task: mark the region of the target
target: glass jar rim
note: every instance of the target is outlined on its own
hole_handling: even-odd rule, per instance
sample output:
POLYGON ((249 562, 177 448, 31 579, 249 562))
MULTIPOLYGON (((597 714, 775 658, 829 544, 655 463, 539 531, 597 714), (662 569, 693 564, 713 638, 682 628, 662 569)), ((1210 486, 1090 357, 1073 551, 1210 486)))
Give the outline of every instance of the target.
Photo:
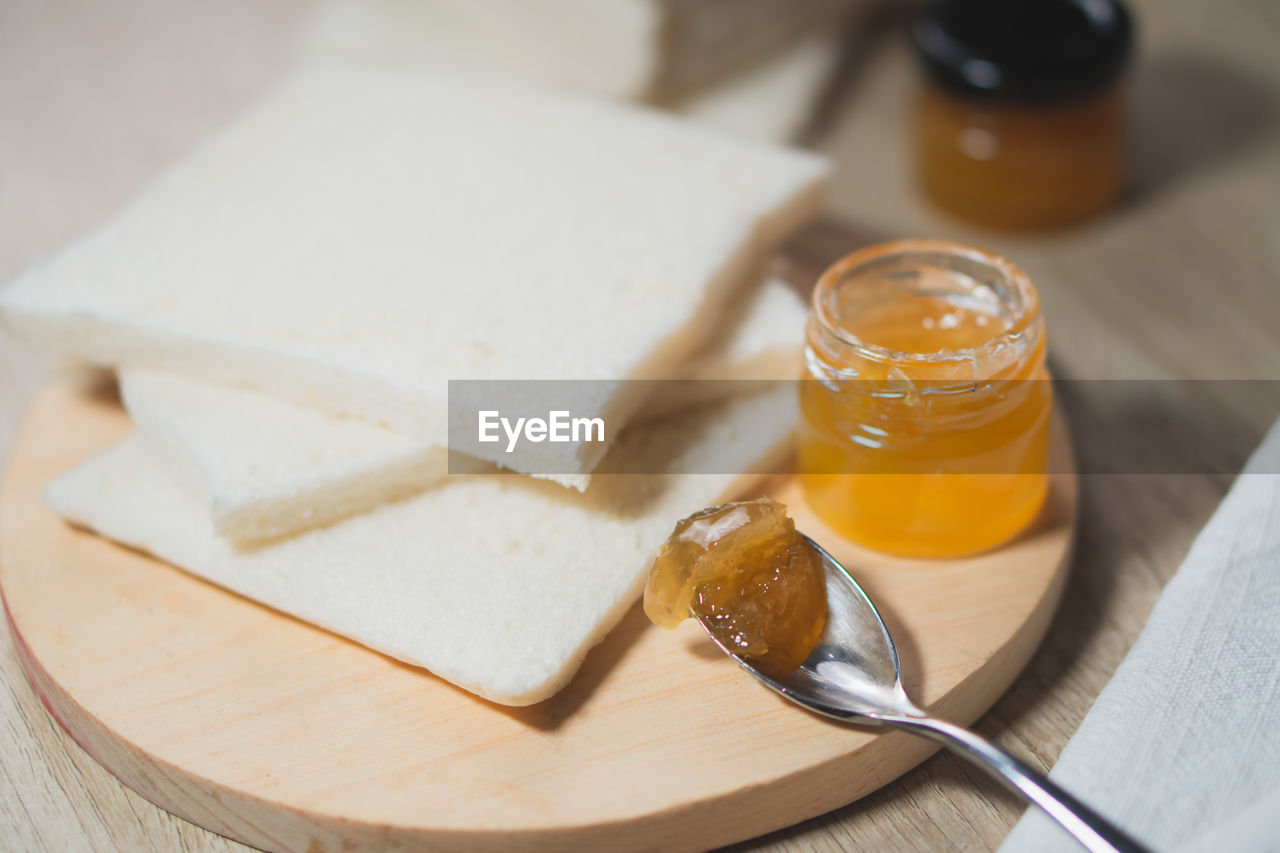
POLYGON ((812 294, 812 312, 824 330, 842 344, 855 349, 860 357, 877 362, 898 362, 922 365, 944 365, 972 361, 975 357, 1004 345, 1020 343, 1027 332, 1037 333, 1039 325, 1039 296, 1026 273, 1004 256, 955 241, 932 239, 908 239, 872 245, 846 255, 829 267, 819 278, 812 294), (961 257, 995 270, 1018 297, 1018 303, 1011 312, 1007 328, 981 344, 963 349, 928 352, 903 351, 864 340, 844 326, 834 315, 830 301, 843 281, 874 263, 895 256, 907 257, 928 254, 961 257))

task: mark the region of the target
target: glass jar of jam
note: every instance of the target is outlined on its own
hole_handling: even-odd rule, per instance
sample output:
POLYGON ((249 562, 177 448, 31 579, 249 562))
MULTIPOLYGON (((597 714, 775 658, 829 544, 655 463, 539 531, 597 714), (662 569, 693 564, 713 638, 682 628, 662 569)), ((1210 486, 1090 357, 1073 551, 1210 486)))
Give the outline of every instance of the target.
POLYGON ((843 258, 821 276, 814 293, 805 352, 809 377, 800 383, 801 423, 798 433, 799 470, 807 500, 820 517, 842 535, 873 549, 910 556, 951 557, 989 549, 1017 535, 1035 519, 1047 493, 1049 428, 1053 397, 1045 362, 1045 332, 1036 291, 1025 274, 1003 257, 947 241, 911 240, 870 247, 843 258))
POLYGON ((916 17, 911 35, 927 76, 918 111, 917 145, 920 180, 925 194, 945 211, 979 224, 1006 229, 1035 229, 1064 225, 1092 216, 1113 204, 1122 193, 1125 177, 1125 106, 1121 78, 1131 50, 1132 26, 1129 14, 1117 0, 943 0, 927 7, 916 17))

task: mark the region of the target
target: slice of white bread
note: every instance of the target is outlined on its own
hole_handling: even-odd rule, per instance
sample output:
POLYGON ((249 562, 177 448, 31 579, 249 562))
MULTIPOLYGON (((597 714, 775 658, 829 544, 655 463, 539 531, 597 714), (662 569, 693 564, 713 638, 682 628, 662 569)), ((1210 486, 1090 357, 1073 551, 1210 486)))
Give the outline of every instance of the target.
MULTIPOLYGON (((655 3, 638 4, 613 0, 584 0, 594 15, 577 16, 570 27, 561 26, 536 38, 529 27, 514 27, 519 42, 501 47, 439 0, 330 0, 321 4, 306 28, 301 46, 301 57, 312 62, 359 62, 494 75, 623 98, 644 98, 648 92, 647 80, 659 73, 661 22, 648 19, 659 11, 655 3), (611 46, 597 34, 610 29, 617 43, 611 46), (582 39, 599 52, 583 51, 571 43, 582 39), (563 66, 567 57, 575 66, 563 66)), ((736 67, 734 74, 721 74, 695 88, 664 100, 663 106, 693 120, 756 138, 782 142, 794 139, 806 123, 821 88, 833 70, 840 48, 841 27, 833 26, 804 36, 750 65, 736 67)), ((800 32, 780 33, 757 13, 744 17, 738 0, 708 11, 729 21, 729 27, 747 24, 764 28, 771 38, 795 36, 800 32)), ((501 13, 518 24, 527 16, 527 1, 513 9, 496 9, 492 0, 464 0, 471 9, 488 9, 491 22, 501 13)), ((772 11, 794 14, 795 0, 785 0, 772 11)), ((735 44, 720 25, 719 46, 735 44)), ((539 4, 537 18, 544 25, 555 16, 546 13, 539 4)), ((811 26, 823 21, 829 9, 809 21, 811 26)))
POLYGON ((199 495, 218 535, 238 542, 289 535, 420 491, 448 476, 447 448, 414 439, 362 421, 305 408, 262 393, 140 370, 125 370, 119 375, 123 402, 153 455, 188 489, 199 495))
POLYGON ((668 105, 670 109, 692 120, 749 137, 782 142, 794 141, 804 131, 816 108, 823 90, 835 71, 842 46, 841 31, 811 34, 762 63, 668 105))
POLYGON ((796 380, 803 371, 803 348, 808 306, 796 290, 780 279, 770 279, 751 300, 734 306, 738 314, 722 325, 717 334, 707 341, 673 381, 659 383, 657 392, 648 396, 633 418, 636 423, 648 423, 682 411, 736 394, 758 390, 752 380, 796 380))
MULTIPOLYGON (((698 380, 798 379, 802 367, 805 331, 809 307, 797 290, 781 279, 773 278, 768 280, 748 297, 734 302, 725 321, 691 358, 675 372, 677 379, 698 380)), ((675 410, 664 399, 646 399, 644 409, 646 417, 656 411, 667 413, 675 410)))
MULTIPOLYGON (((239 542, 289 535, 421 491, 470 463, 465 456, 455 455, 451 466, 445 449, 356 419, 330 415, 256 392, 142 370, 125 370, 119 375, 123 400, 137 428, 166 469, 202 498, 218 535, 239 542)), ((744 310, 682 369, 683 378, 700 381, 663 383, 646 399, 639 416, 649 421, 701 403, 715 402, 706 395, 727 393, 733 386, 700 380, 789 379, 798 376, 805 309, 798 295, 784 283, 770 279, 744 302, 744 310)))
MULTIPOLYGON (((827 168, 821 157, 726 136, 649 110, 516 86, 411 72, 346 68, 299 71, 168 173, 105 226, 0 290, 0 320, 20 334, 107 365, 147 368, 253 388, 338 414, 353 414, 427 441, 446 442, 447 379, 619 379, 663 376, 699 346, 734 288, 757 273, 770 250, 817 212, 827 168)), ((585 403, 578 416, 603 417, 617 429, 640 401, 619 395, 585 403)), ((553 445, 576 454, 557 470, 590 472, 606 444, 553 445)))
POLYGON ((766 59, 800 35, 833 24, 849 3, 845 0, 539 0, 535 4, 524 0, 326 0, 309 23, 300 48, 304 57, 328 60, 389 62, 427 68, 451 67, 511 76, 544 85, 581 90, 608 96, 668 103, 707 89, 730 76, 766 59))
POLYGON ((617 443, 601 470, 624 458, 648 460, 671 475, 598 474, 584 495, 521 475, 462 475, 443 486, 332 525, 255 548, 239 549, 217 536, 198 498, 180 487, 135 435, 54 481, 46 490, 45 503, 63 516, 129 546, 142 549, 210 581, 413 664, 490 700, 515 706, 549 697, 569 680, 585 656, 638 597, 651 558, 678 519, 706 505, 729 498, 747 485, 746 476, 683 471, 748 471, 781 458, 797 411, 793 387, 786 383, 773 391, 737 400, 678 423, 632 431, 617 443))

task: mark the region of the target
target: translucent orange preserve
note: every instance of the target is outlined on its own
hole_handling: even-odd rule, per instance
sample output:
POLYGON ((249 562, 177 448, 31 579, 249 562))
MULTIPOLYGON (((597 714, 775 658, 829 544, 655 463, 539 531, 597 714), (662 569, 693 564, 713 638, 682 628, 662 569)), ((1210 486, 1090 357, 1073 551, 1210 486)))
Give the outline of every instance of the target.
POLYGON ((812 381, 801 382, 802 423, 798 436, 799 464, 806 496, 817 513, 838 532, 868 547, 905 556, 954 557, 991 548, 1018 534, 1036 517, 1047 491, 1048 433, 1053 394, 1045 366, 1045 339, 1036 293, 1023 273, 1002 258, 944 241, 906 241, 869 248, 843 259, 822 276, 815 292, 805 355, 812 381))
POLYGON ((690 615, 700 618, 715 638, 767 675, 778 679, 796 669, 811 654, 826 624, 826 582, 820 559, 812 547, 795 529, 782 504, 764 499, 720 505, 704 509, 680 521, 653 563, 644 595, 644 608, 651 622, 672 629, 690 615))
POLYGON ((1124 178, 1124 102, 1119 88, 1071 104, 1046 107, 975 103, 934 88, 922 94, 919 112, 919 163, 923 189, 936 204, 955 215, 987 226, 1010 229, 1032 229, 1054 227, 1085 219, 1113 205, 1122 193, 1124 178))

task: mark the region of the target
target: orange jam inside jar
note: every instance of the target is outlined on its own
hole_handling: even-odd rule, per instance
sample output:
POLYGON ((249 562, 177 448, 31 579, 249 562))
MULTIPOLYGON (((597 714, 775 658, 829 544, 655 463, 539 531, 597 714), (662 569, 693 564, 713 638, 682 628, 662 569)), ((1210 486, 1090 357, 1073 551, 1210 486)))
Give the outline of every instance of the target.
POLYGON ((1050 228, 1079 221, 1107 209, 1121 197, 1125 182, 1125 103, 1121 75, 1130 53, 1132 24, 1124 7, 1115 0, 947 0, 930 5, 918 15, 913 28, 914 43, 927 77, 919 105, 917 135, 919 173, 923 191, 934 203, 951 214, 987 226, 1010 229, 1050 228))
POLYGON ((1034 520, 1047 494, 1049 428, 1053 396, 1045 363, 1045 332, 1037 294, 1026 275, 1002 257, 950 242, 921 240, 875 245, 844 258, 824 273, 815 289, 805 352, 809 378, 801 382, 798 457, 805 497, 818 515, 839 533, 872 549, 909 556, 952 557, 989 549, 1014 537, 1034 520))

